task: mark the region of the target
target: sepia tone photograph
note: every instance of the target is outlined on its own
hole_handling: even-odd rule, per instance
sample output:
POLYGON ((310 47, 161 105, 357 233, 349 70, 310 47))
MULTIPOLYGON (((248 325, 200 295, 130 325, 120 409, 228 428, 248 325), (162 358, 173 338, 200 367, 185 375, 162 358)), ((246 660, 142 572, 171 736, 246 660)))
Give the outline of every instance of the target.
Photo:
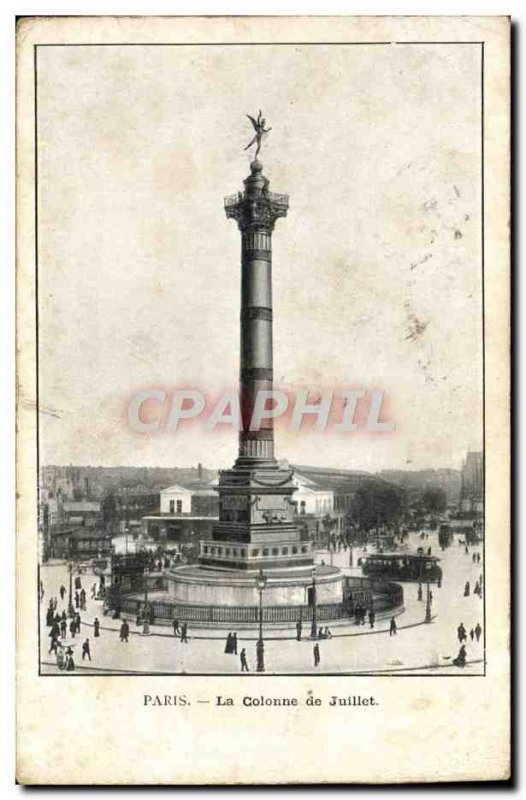
POLYGON ((181 47, 41 47, 36 53, 39 241, 39 405, 44 409, 39 423, 40 649, 41 672, 266 672, 483 674, 484 670, 484 508, 482 387, 482 123, 481 44, 270 46, 181 47), (241 72, 219 111, 206 66, 211 56, 221 86, 235 68, 241 72), (269 71, 290 75, 287 84, 269 84, 269 71), (266 99, 268 120, 253 102, 266 99), (386 82, 392 87, 389 106, 384 102, 386 82), (193 106, 181 101, 191 91, 193 106))

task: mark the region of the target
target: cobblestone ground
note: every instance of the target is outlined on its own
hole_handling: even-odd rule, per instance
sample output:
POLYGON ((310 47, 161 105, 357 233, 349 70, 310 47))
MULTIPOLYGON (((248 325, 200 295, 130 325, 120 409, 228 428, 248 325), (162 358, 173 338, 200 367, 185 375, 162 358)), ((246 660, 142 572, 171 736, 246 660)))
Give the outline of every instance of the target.
MULTIPOLYGON (((408 549, 411 553, 421 544, 432 547, 433 554, 441 556, 444 575, 441 589, 433 586, 432 623, 425 624, 425 602, 417 601, 417 584, 403 583, 406 610, 397 617, 398 635, 389 636, 389 619, 379 621, 372 630, 367 626, 332 626, 333 639, 319 641, 320 663, 315 669, 313 662, 313 642, 308 638, 296 642, 294 630, 265 630, 265 666, 268 673, 296 674, 321 673, 369 673, 482 674, 484 669, 484 636, 479 643, 470 639, 469 632, 479 622, 483 627, 483 601, 475 594, 464 597, 464 585, 468 580, 472 589, 483 569, 483 563, 472 563, 472 547, 468 554, 456 541, 444 552, 439 551, 436 533, 431 533, 424 543, 415 534, 410 537, 408 549), (460 649, 455 630, 462 621, 468 633, 466 666, 461 670, 451 663, 460 649)), ((150 626, 150 635, 144 636, 134 622, 130 623, 131 634, 128 643, 121 642, 118 633, 120 622, 102 616, 102 602, 89 599, 91 585, 97 580, 94 575, 84 573, 81 582, 88 596, 86 611, 81 612, 81 633, 72 640, 69 634, 65 642, 74 648, 75 674, 118 672, 177 674, 237 673, 240 669, 239 656, 224 653, 226 630, 189 629, 189 643, 184 645, 165 626, 150 626), (89 636, 92 661, 82 661, 81 642, 89 636), (93 638, 93 620, 96 615, 102 623, 100 638, 93 638)), ((67 607, 67 594, 62 604, 59 593, 60 585, 69 586, 67 565, 59 563, 42 566, 41 573, 45 593, 41 606, 41 673, 72 675, 58 670, 54 655, 48 655, 49 641, 45 615, 49 597, 59 597, 58 613, 67 607)), ((257 632, 239 630, 238 635, 239 649, 245 646, 250 669, 255 670, 257 632)), ((333 555, 333 563, 349 574, 361 575, 360 568, 348 569, 349 553, 342 551, 333 555)), ((330 562, 330 554, 320 552, 316 560, 330 562)), ((361 553, 354 549, 355 562, 361 553)), ((306 637, 309 632, 306 625, 303 632, 306 637)))

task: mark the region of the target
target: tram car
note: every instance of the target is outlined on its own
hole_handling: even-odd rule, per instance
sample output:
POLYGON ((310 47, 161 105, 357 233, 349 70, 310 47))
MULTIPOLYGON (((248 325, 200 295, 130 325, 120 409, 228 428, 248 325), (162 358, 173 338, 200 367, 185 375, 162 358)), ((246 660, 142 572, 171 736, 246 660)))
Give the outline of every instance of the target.
POLYGON ((362 558, 362 571, 364 576, 375 579, 396 580, 409 582, 428 583, 434 583, 442 580, 442 571, 438 563, 440 559, 434 556, 424 555, 423 553, 414 555, 400 554, 376 554, 362 558))

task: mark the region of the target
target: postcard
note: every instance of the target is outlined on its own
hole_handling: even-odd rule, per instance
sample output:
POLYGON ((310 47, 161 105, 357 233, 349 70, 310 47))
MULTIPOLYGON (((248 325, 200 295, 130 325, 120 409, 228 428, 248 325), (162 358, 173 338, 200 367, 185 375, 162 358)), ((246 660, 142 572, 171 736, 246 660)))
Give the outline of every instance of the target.
POLYGON ((510 20, 506 17, 101 17, 21 17, 17 31, 17 318, 18 454, 17 607, 17 780, 24 784, 383 784, 507 780, 510 774, 509 241, 510 187, 510 20))

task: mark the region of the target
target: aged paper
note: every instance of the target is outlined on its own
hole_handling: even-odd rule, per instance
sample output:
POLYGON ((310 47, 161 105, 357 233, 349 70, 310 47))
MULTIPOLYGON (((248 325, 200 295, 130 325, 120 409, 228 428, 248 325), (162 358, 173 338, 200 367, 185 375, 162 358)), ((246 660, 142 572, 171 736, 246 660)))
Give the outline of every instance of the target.
POLYGON ((506 780, 510 769, 509 527, 509 18, 502 17, 27 18, 17 29, 18 304, 17 781, 26 784, 194 784, 389 783, 506 780))

